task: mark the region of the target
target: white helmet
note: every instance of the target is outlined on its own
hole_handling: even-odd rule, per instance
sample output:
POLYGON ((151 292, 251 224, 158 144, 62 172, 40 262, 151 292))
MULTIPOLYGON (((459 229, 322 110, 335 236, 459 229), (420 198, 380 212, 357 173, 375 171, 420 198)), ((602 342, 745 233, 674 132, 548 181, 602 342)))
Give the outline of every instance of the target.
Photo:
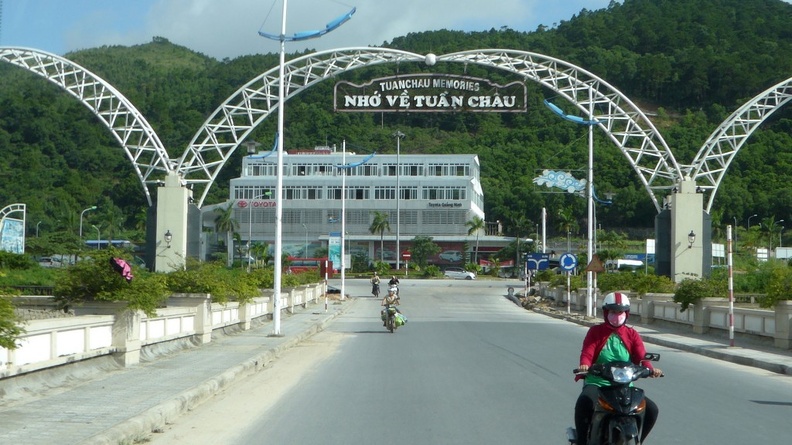
POLYGON ((611 310, 625 312, 630 312, 630 304, 629 299, 627 295, 619 292, 612 292, 607 294, 606 294, 603 300, 603 305, 602 307, 603 311, 609 311, 611 310))

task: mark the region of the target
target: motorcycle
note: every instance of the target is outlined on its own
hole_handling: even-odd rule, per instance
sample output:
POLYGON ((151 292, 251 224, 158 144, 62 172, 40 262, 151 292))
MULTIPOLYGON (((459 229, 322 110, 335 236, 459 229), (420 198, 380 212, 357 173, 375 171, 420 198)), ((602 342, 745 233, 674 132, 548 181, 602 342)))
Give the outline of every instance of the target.
POLYGON ((403 315, 398 311, 394 305, 386 305, 384 309, 381 312, 381 318, 385 323, 385 327, 392 333, 399 327, 403 325, 406 321, 403 315))
POLYGON ((374 297, 378 298, 380 293, 380 287, 379 283, 373 283, 372 286, 372 293, 374 296, 374 297))
MULTIPOLYGON (((650 377, 654 371, 646 367, 627 362, 608 362, 610 363, 592 365, 587 372, 576 369, 572 371, 577 375, 584 375, 588 373, 604 378, 610 382, 612 386, 600 387, 598 403, 595 403, 594 412, 590 426, 588 433, 588 445, 640 445, 640 441, 646 405, 644 390, 629 385, 640 378, 650 377)), ((567 438, 570 444, 576 444, 578 433, 575 428, 567 428, 567 438)), ((660 354, 649 353, 645 355, 645 360, 659 361, 660 354)))

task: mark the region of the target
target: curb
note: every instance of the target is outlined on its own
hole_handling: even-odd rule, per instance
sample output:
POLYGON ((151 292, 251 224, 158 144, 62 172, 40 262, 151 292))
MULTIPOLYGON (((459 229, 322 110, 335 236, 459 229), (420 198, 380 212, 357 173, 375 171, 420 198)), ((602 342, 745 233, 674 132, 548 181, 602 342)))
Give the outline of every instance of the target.
MULTIPOLYGON (((115 445, 127 440, 133 443, 155 431, 162 429, 168 423, 189 411, 194 409, 233 383, 256 373, 271 366, 280 354, 324 330, 331 321, 346 311, 347 305, 332 313, 280 344, 262 353, 240 363, 192 388, 182 392, 169 400, 165 401, 82 442, 86 445, 115 445)), ((354 299, 345 300, 351 303, 354 299)))

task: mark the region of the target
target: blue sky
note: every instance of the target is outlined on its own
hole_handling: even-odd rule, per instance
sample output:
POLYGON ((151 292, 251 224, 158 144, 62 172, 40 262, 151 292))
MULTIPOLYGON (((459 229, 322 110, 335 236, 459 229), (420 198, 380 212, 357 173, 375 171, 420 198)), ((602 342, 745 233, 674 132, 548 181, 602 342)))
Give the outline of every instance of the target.
MULTIPOLYGON (((0 38, 0 46, 27 47, 62 55, 70 51, 107 45, 135 45, 150 42, 153 36, 164 37, 174 43, 218 59, 279 51, 279 43, 262 38, 256 33, 260 30, 278 35, 281 27, 282 0, 4 0, 0 38)), ((569 19, 583 8, 595 10, 607 7, 609 0, 288 0, 287 34, 323 28, 326 23, 357 6, 357 12, 353 19, 334 32, 321 38, 302 43, 287 43, 287 52, 308 48, 319 50, 348 47, 378 45, 409 33, 442 29, 469 31, 482 31, 505 26, 522 31, 533 31, 540 25, 552 26, 560 21, 569 19)))

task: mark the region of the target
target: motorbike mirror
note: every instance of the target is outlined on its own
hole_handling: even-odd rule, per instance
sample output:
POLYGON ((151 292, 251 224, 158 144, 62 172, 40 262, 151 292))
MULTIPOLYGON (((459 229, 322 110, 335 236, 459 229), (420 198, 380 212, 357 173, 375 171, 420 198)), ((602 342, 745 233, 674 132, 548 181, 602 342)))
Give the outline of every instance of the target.
POLYGON ((646 353, 644 357, 644 360, 655 361, 659 361, 660 359, 660 354, 658 353, 646 353))

